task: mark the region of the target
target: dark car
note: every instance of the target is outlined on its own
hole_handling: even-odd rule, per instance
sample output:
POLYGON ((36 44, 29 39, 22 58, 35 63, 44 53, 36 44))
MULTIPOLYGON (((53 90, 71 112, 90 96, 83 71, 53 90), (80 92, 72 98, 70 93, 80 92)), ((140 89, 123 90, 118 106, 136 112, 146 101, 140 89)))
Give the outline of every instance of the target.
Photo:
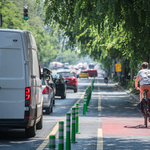
POLYGON ((66 82, 68 81, 64 81, 64 80, 60 74, 52 74, 53 80, 55 84, 56 88, 56 91, 55 96, 61 96, 61 99, 65 99, 66 97, 66 82))
POLYGON ((59 74, 64 78, 62 79, 69 81, 65 84, 67 85, 67 89, 73 89, 75 94, 77 91, 77 79, 72 71, 71 73, 70 70, 62 70, 56 73, 59 74))

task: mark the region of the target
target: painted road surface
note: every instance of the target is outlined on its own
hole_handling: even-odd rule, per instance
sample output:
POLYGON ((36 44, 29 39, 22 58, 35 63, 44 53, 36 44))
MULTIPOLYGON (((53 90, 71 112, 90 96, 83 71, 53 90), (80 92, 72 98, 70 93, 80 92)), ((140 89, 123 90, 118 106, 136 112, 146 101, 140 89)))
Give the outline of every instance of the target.
POLYGON ((111 82, 107 85, 103 82, 103 78, 100 76, 95 79, 94 89, 92 94, 92 98, 90 102, 86 116, 83 116, 82 109, 83 101, 81 101, 80 108, 80 134, 76 134, 76 141, 79 143, 71 143, 71 150, 150 150, 150 122, 146 129, 144 125, 144 120, 142 114, 138 111, 136 106, 138 102, 134 101, 131 97, 117 87, 115 83, 111 82))

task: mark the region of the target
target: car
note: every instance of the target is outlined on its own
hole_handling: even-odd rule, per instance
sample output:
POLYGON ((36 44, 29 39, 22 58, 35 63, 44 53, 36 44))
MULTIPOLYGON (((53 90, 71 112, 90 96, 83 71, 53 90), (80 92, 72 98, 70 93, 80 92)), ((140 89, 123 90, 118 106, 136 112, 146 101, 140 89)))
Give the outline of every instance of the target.
POLYGON ((95 64, 94 63, 90 63, 89 65, 88 63, 88 69, 95 69, 95 64))
POLYGON ((42 78, 42 89, 43 103, 43 110, 45 110, 47 115, 48 114, 49 114, 53 112, 53 91, 51 87, 49 86, 47 80, 49 79, 46 79, 42 78))
POLYGON ((46 76, 48 85, 52 88, 53 92, 52 90, 53 100, 53 106, 55 103, 55 99, 56 87, 54 82, 53 81, 52 74, 51 76, 52 71, 49 69, 45 67, 43 68, 43 72, 45 75, 46 76))
POLYGON ((43 125, 43 104, 42 89, 41 72, 40 65, 38 57, 38 51, 35 39, 33 35, 30 31, 26 31, 14 29, 0 29, 0 71, 0 128, 3 129, 21 128, 25 129, 25 137, 34 137, 36 134, 36 129, 42 129, 43 125))
POLYGON ((77 79, 74 74, 74 73, 69 70, 60 70, 62 71, 58 71, 57 74, 59 74, 64 78, 62 79, 69 81, 65 84, 67 85, 67 89, 73 89, 75 94, 77 91, 77 79))
POLYGON ((91 69, 89 70, 87 70, 89 74, 89 77, 95 77, 93 76, 97 77, 98 75, 98 74, 97 70, 91 69))
POLYGON ((84 70, 81 70, 80 75, 79 73, 79 78, 88 78, 89 76, 89 75, 88 71, 84 70))
POLYGON ((55 96, 61 96, 61 99, 65 99, 66 97, 66 92, 67 88, 66 83, 68 81, 64 81, 64 80, 60 74, 52 74, 53 80, 56 86, 56 91, 55 96))
POLYGON ((65 63, 64 65, 64 69, 69 69, 69 63, 65 63))

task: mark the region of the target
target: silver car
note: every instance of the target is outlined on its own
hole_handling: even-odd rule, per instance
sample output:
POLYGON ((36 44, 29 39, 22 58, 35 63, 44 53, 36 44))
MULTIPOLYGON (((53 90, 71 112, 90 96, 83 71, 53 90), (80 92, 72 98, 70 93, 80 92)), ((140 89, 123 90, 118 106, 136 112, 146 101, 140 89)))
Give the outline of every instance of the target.
POLYGON ((52 113, 53 109, 53 97, 54 97, 52 88, 48 85, 47 80, 44 80, 42 77, 42 89, 43 103, 43 108, 46 112, 46 114, 48 114, 52 113))

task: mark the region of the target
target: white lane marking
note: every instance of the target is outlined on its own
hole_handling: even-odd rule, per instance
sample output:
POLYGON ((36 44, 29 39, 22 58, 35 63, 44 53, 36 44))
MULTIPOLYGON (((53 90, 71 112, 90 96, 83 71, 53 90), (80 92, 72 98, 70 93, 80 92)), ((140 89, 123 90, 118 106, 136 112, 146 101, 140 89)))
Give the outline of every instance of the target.
MULTIPOLYGON (((97 150, 103 150, 103 139, 102 128, 98 128, 97 141, 97 150)), ((100 91, 100 87, 98 87, 98 93, 99 97, 98 102, 98 111, 101 111, 101 102, 100 91)), ((102 122, 102 118, 100 117, 100 122, 102 122)), ((98 81, 97 79, 97 83, 100 83, 98 81)), ((100 116, 102 115, 100 114, 97 115, 100 116)))
POLYGON ((103 138, 102 129, 99 128, 98 130, 97 139, 97 150, 103 150, 103 138))

